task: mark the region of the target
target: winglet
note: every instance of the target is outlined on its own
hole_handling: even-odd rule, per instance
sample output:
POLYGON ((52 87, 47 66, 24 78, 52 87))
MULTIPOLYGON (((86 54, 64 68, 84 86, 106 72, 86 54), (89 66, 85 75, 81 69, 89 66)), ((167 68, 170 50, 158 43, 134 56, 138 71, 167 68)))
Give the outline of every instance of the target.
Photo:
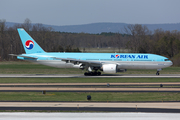
POLYGON ((23 28, 19 28, 17 29, 23 45, 24 49, 26 53, 26 54, 39 53, 44 53, 45 52, 34 40, 23 28))

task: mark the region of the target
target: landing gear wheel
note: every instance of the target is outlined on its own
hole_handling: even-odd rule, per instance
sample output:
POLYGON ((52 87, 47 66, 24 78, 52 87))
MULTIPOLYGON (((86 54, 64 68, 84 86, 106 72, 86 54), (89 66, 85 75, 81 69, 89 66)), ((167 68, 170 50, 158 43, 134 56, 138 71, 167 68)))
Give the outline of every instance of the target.
POLYGON ((94 72, 90 72, 89 75, 92 76, 94 75, 94 72))
POLYGON ((95 76, 99 74, 96 72, 94 72, 93 75, 95 75, 95 76))
POLYGON ((159 75, 160 74, 158 70, 156 74, 157 75, 159 75))
POLYGON ((84 76, 94 76, 101 75, 101 72, 86 72, 85 71, 84 76))
POLYGON ((101 72, 96 72, 98 73, 96 74, 100 76, 101 74, 101 72))
POLYGON ((91 72, 85 72, 84 75, 87 76, 92 76, 93 73, 91 72))
POLYGON ((86 72, 85 71, 84 76, 87 76, 89 74, 86 72))

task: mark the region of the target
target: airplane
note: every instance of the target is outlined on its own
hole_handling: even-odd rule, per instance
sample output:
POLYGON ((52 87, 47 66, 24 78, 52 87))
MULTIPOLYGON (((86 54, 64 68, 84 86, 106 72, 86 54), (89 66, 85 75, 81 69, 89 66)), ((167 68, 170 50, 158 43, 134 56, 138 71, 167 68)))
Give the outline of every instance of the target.
POLYGON ((156 75, 157 75, 161 74, 159 72, 164 68, 171 66, 174 63, 167 58, 166 57, 154 54, 131 53, 81 53, 51 52, 45 52, 28 33, 22 28, 18 28, 17 30, 19 34, 21 40, 25 51, 27 53, 17 55, 15 54, 9 54, 17 57, 17 59, 33 62, 53 67, 62 68, 77 68, 88 71, 84 73, 85 76, 100 75, 102 70, 105 73, 111 73, 124 72, 128 69, 157 69, 156 75))

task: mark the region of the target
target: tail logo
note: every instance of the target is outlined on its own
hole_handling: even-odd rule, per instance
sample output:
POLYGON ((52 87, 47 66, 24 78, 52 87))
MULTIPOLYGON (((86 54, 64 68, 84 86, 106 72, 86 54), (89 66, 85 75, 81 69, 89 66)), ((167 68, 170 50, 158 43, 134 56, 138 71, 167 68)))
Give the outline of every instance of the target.
POLYGON ((33 49, 34 45, 34 42, 31 40, 27 40, 25 43, 25 45, 26 49, 30 50, 33 49))

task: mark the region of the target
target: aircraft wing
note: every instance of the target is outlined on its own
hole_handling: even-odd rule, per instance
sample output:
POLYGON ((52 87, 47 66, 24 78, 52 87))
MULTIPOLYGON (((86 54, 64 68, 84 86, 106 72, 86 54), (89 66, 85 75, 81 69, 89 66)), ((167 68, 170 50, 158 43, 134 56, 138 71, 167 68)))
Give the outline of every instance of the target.
POLYGON ((32 59, 39 59, 37 57, 33 57, 21 55, 14 54, 10 54, 8 55, 14 56, 27 58, 32 59))
POLYGON ((77 62, 85 64, 93 64, 100 65, 103 63, 101 62, 88 60, 83 60, 71 58, 62 58, 52 57, 52 58, 61 60, 66 62, 77 63, 77 62))

